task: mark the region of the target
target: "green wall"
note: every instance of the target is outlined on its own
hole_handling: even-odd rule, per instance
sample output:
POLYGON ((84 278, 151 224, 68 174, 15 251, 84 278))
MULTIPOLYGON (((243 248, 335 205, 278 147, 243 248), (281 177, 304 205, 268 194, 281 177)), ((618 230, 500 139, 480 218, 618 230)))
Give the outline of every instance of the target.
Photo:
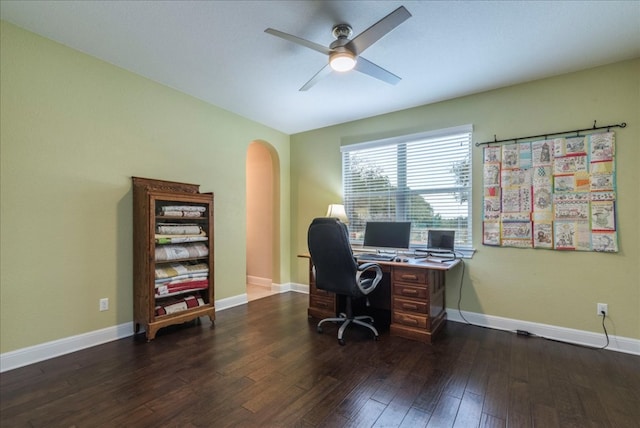
POLYGON ((290 274, 289 233, 289 136, 13 26, 2 21, 0 59, 1 116, 0 131, 1 181, 0 352, 6 352, 132 321, 132 206, 131 175, 200 184, 202 192, 215 192, 216 300, 245 293, 245 164, 248 145, 255 140, 265 141, 276 150, 280 165, 281 271, 273 275, 288 283, 290 274), (110 311, 98 312, 98 298, 110 298, 110 311))
MULTIPOLYGON (((628 122, 627 129, 617 129, 620 252, 616 254, 577 253, 483 247, 481 243, 481 149, 474 147, 474 244, 478 251, 468 262, 462 289, 462 310, 600 333, 600 320, 595 314, 595 302, 609 303, 610 334, 640 339, 640 229, 637 222, 640 209, 640 59, 502 89, 327 128, 289 136, 2 22, 0 61, 0 354, 132 321, 132 201, 130 176, 138 176, 201 184, 201 190, 215 192, 216 300, 245 293, 245 164, 248 145, 256 139, 269 143, 277 154, 280 171, 280 273, 280 282, 307 283, 307 263, 295 255, 306 252, 306 228, 313 217, 324 215, 327 204, 341 201, 340 145, 367 140, 470 123, 474 125, 474 142, 502 138, 590 126, 595 118, 601 124, 628 122), (98 298, 109 297, 112 309, 98 313, 98 298)), ((455 306, 459 274, 448 285, 449 306, 455 306)))
MULTIPOLYGON (((345 144, 466 124, 474 125, 473 142, 489 141, 496 133, 499 139, 591 127, 595 119, 602 125, 627 122, 627 129, 615 129, 617 147, 618 211, 620 252, 616 254, 485 247, 481 245, 482 149, 473 147, 473 242, 477 251, 473 259, 466 261, 467 267, 462 287, 462 310, 483 314, 586 331, 602 332, 601 319, 596 313, 596 302, 608 303, 610 319, 608 325, 610 335, 640 339, 640 182, 640 58, 611 65, 532 82, 294 135, 291 139, 292 264, 294 282, 307 283, 306 263, 294 255, 306 251, 306 230, 313 217, 324 215, 327 204, 341 201, 341 162, 339 148, 345 144)), ((448 307, 456 308, 460 274, 451 272, 447 287, 448 307)))

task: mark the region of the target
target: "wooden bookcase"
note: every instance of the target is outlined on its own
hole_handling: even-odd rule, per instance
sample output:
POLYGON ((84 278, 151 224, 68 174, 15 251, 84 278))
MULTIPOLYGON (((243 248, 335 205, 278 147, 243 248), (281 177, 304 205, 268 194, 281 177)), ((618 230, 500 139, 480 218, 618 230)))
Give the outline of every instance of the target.
POLYGON ((214 290, 214 209, 212 193, 199 193, 199 185, 133 177, 133 228, 134 260, 133 278, 134 284, 134 315, 135 333, 139 333, 141 325, 145 330, 147 340, 152 340, 160 328, 190 321, 203 316, 208 316, 213 324, 215 319, 214 290))

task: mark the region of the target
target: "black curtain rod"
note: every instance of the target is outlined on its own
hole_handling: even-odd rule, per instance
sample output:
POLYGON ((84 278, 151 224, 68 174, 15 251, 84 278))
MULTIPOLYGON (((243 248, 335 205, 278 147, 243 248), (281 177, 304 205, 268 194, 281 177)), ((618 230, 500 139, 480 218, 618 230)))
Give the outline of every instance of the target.
POLYGON ((512 141, 516 143, 520 140, 524 140, 543 137, 546 139, 550 136, 554 136, 567 134, 571 134, 575 133, 577 138, 580 136, 580 132, 595 131, 593 130, 607 129, 607 133, 611 128, 621 127, 619 128, 624 128, 628 125, 624 122, 618 124, 596 127, 596 122, 594 119, 593 128, 588 128, 568 131, 551 133, 537 135, 524 137, 513 138, 509 139, 497 140, 495 133, 494 136, 494 140, 480 143, 476 142, 474 146, 478 147, 482 145, 493 144, 508 142, 512 141))

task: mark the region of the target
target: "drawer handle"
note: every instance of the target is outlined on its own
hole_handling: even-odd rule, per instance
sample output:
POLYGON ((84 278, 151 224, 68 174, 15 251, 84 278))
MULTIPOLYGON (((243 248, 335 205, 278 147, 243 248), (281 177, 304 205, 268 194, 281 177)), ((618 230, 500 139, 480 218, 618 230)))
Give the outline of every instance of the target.
POLYGON ((407 295, 417 295, 418 293, 418 291, 413 289, 402 289, 401 293, 407 295))
POLYGON ((325 302, 317 302, 316 305, 320 307, 328 307, 328 304, 325 302))
POLYGON ((418 323, 418 321, 412 318, 403 318, 403 321, 406 323, 417 325, 418 323))
POLYGON ((418 310, 418 309, 417 305, 411 304, 403 304, 403 309, 410 310, 418 310))
POLYGON ((401 275, 402 279, 411 280, 416 280, 419 278, 415 275, 411 274, 403 274, 401 275))

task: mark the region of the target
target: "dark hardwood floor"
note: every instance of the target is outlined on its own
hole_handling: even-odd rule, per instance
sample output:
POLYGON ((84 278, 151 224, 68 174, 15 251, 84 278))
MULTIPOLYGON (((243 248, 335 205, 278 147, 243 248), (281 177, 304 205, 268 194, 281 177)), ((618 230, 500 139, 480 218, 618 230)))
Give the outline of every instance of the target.
POLYGON ((127 338, 1 374, 0 426, 5 427, 199 427, 317 427, 608 427, 623 428, 640 426, 640 357, 606 350, 599 351, 451 322, 435 344, 427 345, 389 336, 386 329, 376 343, 365 330, 355 327, 346 331, 346 346, 338 346, 335 327, 329 325, 321 335, 315 332, 315 322, 306 319, 307 295, 287 293, 250 302, 246 305, 218 312, 215 328, 207 321, 162 330, 150 344, 142 338, 127 338))

